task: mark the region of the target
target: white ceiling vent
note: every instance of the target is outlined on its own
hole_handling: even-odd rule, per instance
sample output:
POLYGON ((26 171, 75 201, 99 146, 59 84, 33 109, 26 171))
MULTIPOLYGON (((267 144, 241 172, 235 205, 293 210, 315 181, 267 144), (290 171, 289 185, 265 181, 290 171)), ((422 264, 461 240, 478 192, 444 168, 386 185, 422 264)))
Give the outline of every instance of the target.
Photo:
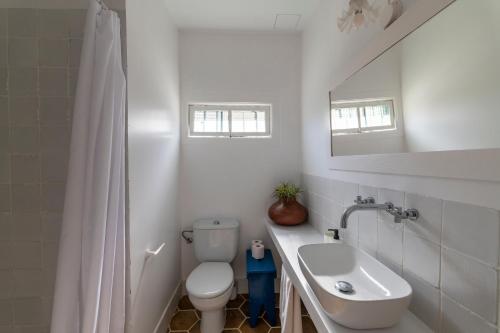
POLYGON ((276 17, 274 27, 275 30, 297 30, 299 23, 301 19, 301 15, 299 14, 277 14, 276 17))

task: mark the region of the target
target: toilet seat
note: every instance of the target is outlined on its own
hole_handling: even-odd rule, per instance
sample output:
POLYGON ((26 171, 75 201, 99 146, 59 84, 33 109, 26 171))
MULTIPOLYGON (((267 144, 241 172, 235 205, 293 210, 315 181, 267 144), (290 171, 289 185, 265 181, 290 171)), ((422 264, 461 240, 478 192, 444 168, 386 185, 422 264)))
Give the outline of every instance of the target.
POLYGON ((195 297, 203 299, 208 299, 215 298, 225 293, 233 285, 234 275, 232 268, 228 263, 222 262, 204 262, 194 269, 188 277, 186 283, 186 288, 189 294, 195 297))

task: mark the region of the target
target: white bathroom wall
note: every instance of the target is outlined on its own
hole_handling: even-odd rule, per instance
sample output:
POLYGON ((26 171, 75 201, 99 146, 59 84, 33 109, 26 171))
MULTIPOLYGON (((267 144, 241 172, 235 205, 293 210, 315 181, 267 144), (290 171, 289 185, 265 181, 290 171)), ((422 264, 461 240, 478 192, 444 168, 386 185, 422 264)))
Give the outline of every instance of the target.
POLYGON ((414 290, 414 299, 411 308, 420 318, 436 331, 445 332, 497 332, 498 300, 498 281, 499 221, 498 212, 489 208, 499 209, 499 205, 487 207, 469 206, 470 202, 480 206, 475 198, 478 192, 499 193, 500 184, 456 179, 440 179, 360 172, 346 172, 330 170, 330 149, 328 92, 332 87, 332 83, 351 57, 362 50, 364 45, 381 30, 369 28, 347 34, 340 33, 334 23, 339 12, 346 3, 339 0, 324 0, 303 36, 303 76, 302 99, 303 167, 313 223, 320 229, 336 225, 344 208, 351 204, 357 194, 374 196, 381 202, 389 199, 402 206, 411 206, 419 209, 426 215, 421 226, 416 224, 394 225, 385 216, 370 212, 352 217, 349 229, 345 234, 348 242, 368 249, 411 283, 414 290), (467 192, 458 194, 456 189, 467 192))
POLYGON ((497 16, 500 11, 500 1, 488 1, 474 2, 460 1, 446 10, 450 13, 437 20, 430 21, 402 43, 402 81, 405 122, 405 132, 409 151, 425 151, 496 148, 499 146, 498 125, 500 121, 500 108, 498 102, 498 91, 500 91, 500 67, 498 62, 500 58, 500 21, 497 16), (468 19, 471 17, 481 17, 481 21, 468 19), (470 129, 470 123, 474 123, 474 130, 470 129), (430 83, 428 77, 434 77, 430 83), (431 56, 427 56, 431 48, 431 56))
MULTIPOLYGON (((182 142, 181 187, 181 221, 184 229, 190 229, 194 220, 204 217, 233 217, 241 220, 240 249, 234 265, 236 279, 245 278, 245 251, 251 239, 265 239, 267 244, 271 243, 267 238, 263 219, 272 200, 271 196, 274 185, 281 181, 300 181, 300 36, 292 34, 216 32, 197 32, 183 31, 180 36, 182 142), (263 102, 272 104, 272 138, 248 139, 187 138, 187 107, 189 102, 263 102)), ((192 246, 182 241, 182 269, 184 280, 197 264, 192 246)))
POLYGON ((158 332, 166 331, 165 323, 168 319, 170 301, 175 308, 177 301, 175 297, 180 281, 180 225, 177 212, 178 200, 179 130, 179 86, 178 63, 178 35, 176 27, 170 21, 165 2, 161 0, 140 1, 130 0, 127 4, 127 10, 130 14, 127 19, 128 59, 129 78, 128 93, 128 144, 129 186, 130 294, 127 332, 153 332, 158 324, 158 332), (167 244, 158 256, 145 260, 146 249, 155 249, 163 243, 167 244))

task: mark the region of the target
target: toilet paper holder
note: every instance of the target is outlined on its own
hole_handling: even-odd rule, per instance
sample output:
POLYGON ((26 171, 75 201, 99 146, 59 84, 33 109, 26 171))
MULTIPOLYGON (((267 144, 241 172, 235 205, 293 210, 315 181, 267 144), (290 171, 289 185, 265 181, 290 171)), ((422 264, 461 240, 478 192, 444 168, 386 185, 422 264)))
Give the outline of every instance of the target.
POLYGON ((193 234, 193 230, 183 230, 181 234, 183 239, 185 240, 187 244, 189 244, 193 243, 193 239, 192 234, 193 234), (191 236, 186 236, 186 234, 191 234, 191 236))

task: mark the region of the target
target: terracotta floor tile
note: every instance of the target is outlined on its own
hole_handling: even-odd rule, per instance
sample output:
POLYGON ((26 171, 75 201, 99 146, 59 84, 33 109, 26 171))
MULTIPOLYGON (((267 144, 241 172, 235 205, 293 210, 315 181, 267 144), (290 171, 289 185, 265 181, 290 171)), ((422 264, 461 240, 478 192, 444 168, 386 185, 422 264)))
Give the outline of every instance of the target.
MULTIPOLYGON (((248 312, 248 295, 238 295, 237 299, 228 303, 226 315, 226 324, 223 333, 281 333, 279 314, 279 295, 276 295, 276 303, 277 307, 276 311, 277 326, 270 328, 269 324, 265 319, 259 318, 256 328, 251 328, 246 317, 248 312)), ((179 302, 178 309, 171 322, 170 329, 166 332, 179 333, 200 333, 201 315, 201 311, 195 310, 188 297, 184 295, 179 302)), ((303 315, 303 333, 317 333, 313 323, 309 316, 303 315)), ((302 308, 303 314, 307 312, 302 303, 302 308)), ((263 310, 260 316, 265 315, 263 310)))
POLYGON ((235 300, 231 300, 227 303, 226 308, 228 309, 232 309, 239 308, 245 301, 245 300, 241 295, 237 295, 237 297, 235 300))
POLYGON ((225 328, 232 328, 236 329, 239 328, 246 318, 241 312, 239 309, 229 309, 231 310, 226 310, 226 321, 225 328))
POLYGON ((189 296, 183 296, 180 300, 178 306, 179 309, 182 310, 188 310, 195 309, 188 297, 189 296))
POLYGON ((255 327, 253 329, 250 325, 249 320, 246 320, 244 324, 240 327, 240 331, 243 333, 267 333, 270 329, 270 327, 263 319, 259 318, 255 327))
POLYGON ((308 312, 303 302, 301 300, 301 311, 302 315, 308 315, 308 312))
POLYGON ((171 321, 170 326, 171 331, 186 331, 190 329, 199 319, 196 315, 195 311, 187 310, 189 311, 180 311, 176 313, 173 317, 171 321))
POLYGON ((200 326, 201 322, 199 320, 189 331, 189 333, 201 333, 201 329, 200 326))
POLYGON ((317 331, 310 317, 306 316, 304 316, 302 317, 303 333, 317 333, 317 331))

